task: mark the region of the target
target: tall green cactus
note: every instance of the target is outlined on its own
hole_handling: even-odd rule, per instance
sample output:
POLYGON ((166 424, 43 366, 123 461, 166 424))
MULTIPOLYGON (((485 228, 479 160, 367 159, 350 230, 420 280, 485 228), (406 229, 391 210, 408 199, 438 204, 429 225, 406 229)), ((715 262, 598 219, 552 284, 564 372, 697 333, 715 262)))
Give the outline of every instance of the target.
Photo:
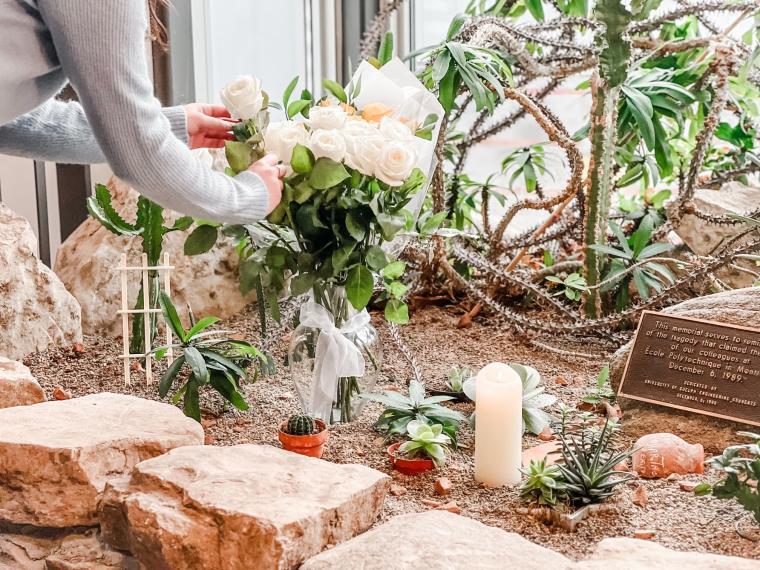
MULTIPOLYGON (((605 26, 605 31, 596 39, 601 49, 598 68, 591 80, 593 102, 590 121, 591 158, 586 198, 584 235, 585 247, 585 277, 588 286, 593 287, 601 281, 604 255, 590 246, 605 244, 610 205, 610 196, 613 185, 613 173, 615 146, 617 137, 617 113, 621 87, 626 78, 631 51, 629 42, 625 35, 626 29, 632 18, 631 14, 624 6, 622 0, 599 0, 595 7, 596 19, 605 26)), ((584 311, 588 317, 599 317, 602 311, 600 289, 591 289, 585 294, 584 311)))
MULTIPOLYGON (((140 236, 142 241, 142 250, 146 253, 149 266, 159 266, 163 243, 164 234, 174 231, 184 231, 192 225, 194 219, 190 216, 180 217, 171 228, 164 226, 163 207, 142 196, 138 197, 136 220, 134 224, 125 221, 112 205, 112 197, 108 188, 101 184, 97 184, 94 195, 87 199, 87 209, 92 217, 100 222, 107 229, 118 236, 140 236)), ((130 352, 134 354, 145 354, 143 314, 136 313, 132 322, 132 336, 130 344, 130 352)), ((149 307, 158 309, 159 278, 158 271, 152 270, 149 273, 149 307)), ((150 313, 150 343, 152 347, 157 331, 157 313, 150 313)), ((142 308, 145 293, 141 282, 135 308, 142 308)))

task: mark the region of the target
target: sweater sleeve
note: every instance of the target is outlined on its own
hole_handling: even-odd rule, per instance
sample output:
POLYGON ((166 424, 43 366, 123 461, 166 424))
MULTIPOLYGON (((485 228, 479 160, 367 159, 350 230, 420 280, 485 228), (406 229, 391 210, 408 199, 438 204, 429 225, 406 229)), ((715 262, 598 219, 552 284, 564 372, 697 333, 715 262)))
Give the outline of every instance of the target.
POLYGON ((201 218, 230 223, 247 223, 265 217, 268 204, 268 194, 261 178, 250 172, 244 172, 233 178, 211 170, 194 157, 186 146, 173 135, 169 120, 162 114, 160 104, 153 96, 146 58, 144 41, 147 25, 144 0, 37 0, 40 12, 51 34, 60 63, 75 90, 96 139, 114 173, 129 183, 142 194, 165 207, 201 218))
MULTIPOLYGON (((103 163, 107 161, 91 129, 81 105, 75 102, 66 102, 50 100, 31 112, 20 117, 9 123, 0 126, 0 154, 71 164, 90 164, 103 163)), ((170 122, 174 136, 185 143, 187 142, 187 130, 184 109, 180 107, 169 107, 161 110, 170 122)))

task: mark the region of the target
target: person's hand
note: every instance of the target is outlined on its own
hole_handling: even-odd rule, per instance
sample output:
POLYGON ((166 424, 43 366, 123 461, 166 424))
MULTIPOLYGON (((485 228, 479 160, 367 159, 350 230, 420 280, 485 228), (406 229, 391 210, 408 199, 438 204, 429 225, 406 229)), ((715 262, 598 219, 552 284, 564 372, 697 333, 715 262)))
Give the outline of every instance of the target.
POLYGON ((230 118, 230 113, 223 105, 217 105, 193 103, 184 106, 187 120, 187 126, 190 149, 205 148, 222 148, 227 140, 235 140, 234 135, 230 132, 236 121, 230 118))
POLYGON ((254 173, 261 178, 265 185, 267 190, 269 199, 268 204, 267 214, 271 213, 277 206, 280 202, 282 197, 283 184, 282 179, 286 173, 286 168, 282 165, 277 164, 279 160, 275 154, 269 153, 259 160, 253 163, 247 170, 254 173))

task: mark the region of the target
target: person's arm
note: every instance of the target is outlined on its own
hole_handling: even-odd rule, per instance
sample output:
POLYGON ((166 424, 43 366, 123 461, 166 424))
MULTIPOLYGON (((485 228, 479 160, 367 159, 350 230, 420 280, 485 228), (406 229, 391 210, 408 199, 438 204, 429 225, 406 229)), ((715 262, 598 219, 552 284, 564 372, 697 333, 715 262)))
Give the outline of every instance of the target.
POLYGON ((194 158, 187 147, 173 135, 169 121, 161 112, 160 104, 153 96, 144 50, 147 25, 144 0, 121 0, 114 2, 99 0, 38 0, 39 10, 51 34, 59 60, 78 96, 94 135, 114 173, 147 197, 164 206, 183 213, 221 222, 246 223, 263 218, 275 204, 270 204, 267 188, 261 178, 252 172, 243 172, 234 178, 212 171, 194 158))
MULTIPOLYGON (((107 161, 91 129, 81 105, 75 102, 66 102, 50 100, 39 107, 9 123, 0 126, 0 154, 71 164, 90 164, 103 163, 107 161)), ((185 111, 181 106, 161 109, 171 125, 174 136, 186 143, 188 135, 185 120, 185 111)))

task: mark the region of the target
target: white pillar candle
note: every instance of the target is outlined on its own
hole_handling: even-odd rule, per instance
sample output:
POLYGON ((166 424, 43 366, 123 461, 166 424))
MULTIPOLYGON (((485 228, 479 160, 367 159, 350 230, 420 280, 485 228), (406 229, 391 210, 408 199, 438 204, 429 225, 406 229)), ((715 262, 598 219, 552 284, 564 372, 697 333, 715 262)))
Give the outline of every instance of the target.
POLYGON ((522 385, 519 375, 508 365, 501 363, 490 363, 480 370, 476 378, 475 480, 490 487, 518 484, 521 478, 520 472, 522 447, 522 385))

